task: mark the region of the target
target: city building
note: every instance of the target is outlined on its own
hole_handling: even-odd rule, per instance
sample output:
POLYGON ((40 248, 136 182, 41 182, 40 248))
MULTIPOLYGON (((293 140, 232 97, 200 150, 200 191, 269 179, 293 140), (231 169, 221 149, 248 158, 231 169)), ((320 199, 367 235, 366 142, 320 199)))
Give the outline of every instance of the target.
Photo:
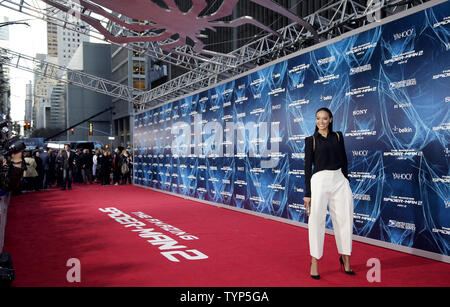
MULTIPOLYGON (((70 127, 81 122, 94 115, 110 108, 112 102, 110 96, 99 93, 73 85, 65 85, 65 92, 60 95, 60 102, 65 102, 65 127, 70 127)), ((90 75, 110 80, 111 78, 111 44, 83 42, 73 56, 67 67, 72 70, 77 70, 90 75)), ((84 141, 91 140, 99 141, 105 144, 109 143, 108 137, 112 136, 111 118, 112 114, 111 110, 109 110, 90 120, 77 125, 72 131, 68 130, 65 139, 72 141, 84 141)))
MULTIPOLYGON (((7 26, 2 26, 4 27, 0 27, 0 41, 9 41, 9 27, 7 26)), ((5 23, 9 21, 9 18, 5 16, 1 16, 3 17, 0 17, 0 24, 3 23, 5 23)))
MULTIPOLYGON (((58 59, 57 64, 63 66, 67 66, 78 47, 85 41, 89 41, 89 36, 80 33, 80 28, 88 26, 85 23, 75 18, 70 18, 72 25, 63 28, 50 21, 47 22, 47 53, 49 57, 55 57, 58 59)), ((65 13, 59 11, 55 17, 60 19, 64 19, 65 13)))
POLYGON ((49 21, 48 23, 47 21, 47 52, 48 56, 53 57, 58 57, 58 27, 56 24, 49 21))
MULTIPOLYGON (((35 74, 34 81, 34 108, 33 129, 47 128, 63 130, 66 129, 67 118, 66 84, 62 81, 58 81, 35 74)), ((79 28, 87 26, 81 21, 74 19, 72 21, 75 27, 72 29, 59 27, 54 23, 50 21, 47 22, 47 55, 37 54, 36 58, 43 61, 62 66, 67 67, 77 49, 85 42, 89 41, 89 36, 80 33, 79 28)), ((60 136, 55 139, 66 139, 66 135, 60 136)), ((58 12, 58 18, 64 17, 62 12, 58 12)), ((62 71, 60 78, 63 78, 62 71)), ((41 69, 39 66, 35 69, 41 69)))
MULTIPOLYGON (((57 84, 56 80, 44 77, 36 73, 35 73, 34 77, 33 114, 33 125, 34 129, 40 129, 49 127, 50 114, 51 110, 50 95, 51 94, 50 89, 57 84)), ((52 63, 57 64, 57 58, 49 56, 45 54, 37 54, 36 59, 43 61, 52 63)), ((42 67, 36 67, 36 70, 42 69, 42 67)))
MULTIPOLYGON (((47 124, 47 128, 63 130, 66 128, 66 96, 65 90, 66 84, 62 81, 58 81, 55 85, 51 85, 48 90, 50 103, 50 108, 46 109, 45 115, 47 124)), ((57 139, 65 140, 65 136, 61 136, 57 139)))
MULTIPOLYGON (((118 45, 111 45, 112 81, 113 81, 144 91, 149 90, 155 86, 164 82, 171 78, 171 65, 167 65, 156 61, 149 56, 145 56, 118 45)), ((133 144, 132 135, 133 111, 133 107, 129 102, 114 97, 112 101, 114 108, 112 113, 114 142, 112 142, 115 147, 120 146, 129 147, 133 144)), ((132 19, 127 22, 133 23, 132 19)))

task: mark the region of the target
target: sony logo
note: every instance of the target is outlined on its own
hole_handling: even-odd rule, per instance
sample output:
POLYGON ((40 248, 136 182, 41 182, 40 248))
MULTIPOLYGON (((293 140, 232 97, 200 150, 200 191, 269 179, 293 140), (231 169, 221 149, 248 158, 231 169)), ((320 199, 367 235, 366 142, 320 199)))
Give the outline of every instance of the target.
POLYGON ((353 116, 358 115, 367 114, 367 109, 362 109, 360 110, 354 110, 353 112, 353 116))

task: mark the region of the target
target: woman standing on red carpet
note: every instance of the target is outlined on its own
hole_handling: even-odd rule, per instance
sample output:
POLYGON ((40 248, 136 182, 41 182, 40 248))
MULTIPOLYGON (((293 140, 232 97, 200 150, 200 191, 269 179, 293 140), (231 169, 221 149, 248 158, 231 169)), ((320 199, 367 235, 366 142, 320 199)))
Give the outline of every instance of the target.
POLYGON ((316 113, 316 126, 314 135, 305 138, 305 192, 304 203, 309 217, 308 226, 309 242, 311 258, 311 278, 319 279, 318 261, 323 255, 326 215, 328 205, 332 221, 336 243, 340 255, 339 262, 346 274, 354 275, 350 265, 350 257, 352 246, 353 220, 353 200, 348 178, 348 164, 342 131, 334 132, 332 124, 333 120, 332 112, 326 108, 321 108, 316 113), (314 163, 314 171, 311 170, 314 163))

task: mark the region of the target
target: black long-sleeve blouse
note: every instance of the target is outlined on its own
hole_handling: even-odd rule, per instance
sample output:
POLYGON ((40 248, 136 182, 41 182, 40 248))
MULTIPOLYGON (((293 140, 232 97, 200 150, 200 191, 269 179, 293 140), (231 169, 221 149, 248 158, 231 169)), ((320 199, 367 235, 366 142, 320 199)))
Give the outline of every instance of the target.
POLYGON ((336 170, 341 168, 343 174, 348 180, 348 162, 345 148, 343 135, 341 131, 328 133, 326 138, 316 131, 313 136, 309 136, 305 140, 305 197, 311 197, 311 178, 313 174, 322 170, 336 170), (315 138, 315 150, 313 150, 313 137, 315 138), (314 170, 312 170, 312 166, 314 163, 314 170), (339 134, 339 139, 337 135, 337 134, 339 134))

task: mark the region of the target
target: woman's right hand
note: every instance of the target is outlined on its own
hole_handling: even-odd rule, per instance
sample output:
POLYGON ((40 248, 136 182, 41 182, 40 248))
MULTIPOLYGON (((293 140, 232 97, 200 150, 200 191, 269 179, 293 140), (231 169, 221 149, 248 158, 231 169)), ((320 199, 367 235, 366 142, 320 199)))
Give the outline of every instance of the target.
POLYGON ((306 211, 306 215, 309 216, 310 212, 310 210, 311 198, 309 197, 305 197, 303 198, 306 211))

